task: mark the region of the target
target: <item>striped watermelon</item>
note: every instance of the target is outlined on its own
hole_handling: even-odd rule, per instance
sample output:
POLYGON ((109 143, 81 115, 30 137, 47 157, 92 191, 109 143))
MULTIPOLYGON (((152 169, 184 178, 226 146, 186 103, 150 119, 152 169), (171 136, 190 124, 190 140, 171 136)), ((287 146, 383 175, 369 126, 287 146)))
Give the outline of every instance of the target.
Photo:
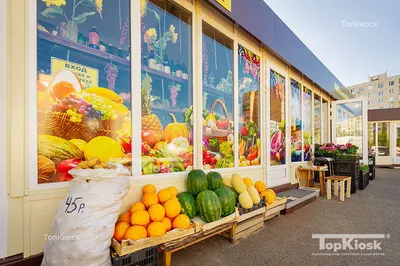
POLYGON ((222 187, 223 186, 222 181, 222 177, 219 172, 212 171, 207 174, 208 185, 208 189, 213 191, 217 189, 222 187))
POLYGON ((186 182, 187 190, 194 196, 195 196, 200 192, 207 189, 208 187, 208 183, 206 175, 202 170, 194 169, 196 170, 191 170, 188 175, 186 182))
POLYGON ((202 191, 197 195, 196 202, 196 207, 199 215, 202 220, 208 223, 211 222, 215 221, 220 219, 221 215, 221 204, 218 196, 214 191, 208 190, 204 190, 206 191, 202 191))
POLYGON ((239 193, 237 193, 235 189, 231 187, 225 187, 229 189, 233 192, 235 199, 235 203, 238 202, 239 193))
POLYGON ((216 190, 215 191, 215 192, 218 196, 220 200, 221 206, 221 216, 224 217, 228 216, 233 213, 234 213, 236 204, 235 194, 227 187, 223 187, 216 190))
POLYGON ((185 214, 191 219, 193 219, 194 216, 196 216, 196 202, 194 197, 193 196, 193 195, 188 192, 182 192, 177 195, 177 197, 180 203, 181 207, 181 214, 185 214))

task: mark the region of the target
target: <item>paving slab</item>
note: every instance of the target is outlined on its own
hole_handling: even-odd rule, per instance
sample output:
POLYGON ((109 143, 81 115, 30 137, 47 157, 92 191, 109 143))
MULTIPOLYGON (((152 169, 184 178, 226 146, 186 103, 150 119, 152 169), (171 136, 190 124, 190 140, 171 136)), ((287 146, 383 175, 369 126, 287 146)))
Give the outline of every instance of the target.
POLYGON ((373 181, 363 190, 351 195, 351 198, 341 202, 335 197, 331 200, 321 198, 291 214, 272 219, 266 222, 264 228, 255 234, 232 244, 225 238, 217 236, 172 254, 172 265, 190 265, 194 266, 215 265, 319 265, 327 266, 334 265, 400 265, 400 169, 377 169, 377 178, 373 181), (381 251, 374 253, 384 253, 384 256, 362 255, 335 255, 325 256, 312 254, 320 252, 318 239, 312 239, 312 234, 384 234, 386 239, 382 239, 381 251))

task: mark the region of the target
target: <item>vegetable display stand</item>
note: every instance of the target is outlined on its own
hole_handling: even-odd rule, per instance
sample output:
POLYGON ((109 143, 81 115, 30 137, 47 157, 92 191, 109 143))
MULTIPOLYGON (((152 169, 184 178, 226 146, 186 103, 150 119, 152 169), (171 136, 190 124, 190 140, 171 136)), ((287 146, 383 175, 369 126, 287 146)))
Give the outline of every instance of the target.
POLYGON ((151 247, 137 251, 133 253, 127 254, 129 255, 119 256, 111 247, 111 258, 113 266, 138 266, 136 265, 145 266, 155 266, 162 265, 162 251, 161 253, 156 245, 155 247, 151 247))
POLYGON ((114 239, 112 239, 112 246, 115 250, 119 256, 123 256, 141 250, 151 247, 157 246, 164 243, 175 241, 194 234, 200 231, 199 225, 196 223, 192 223, 189 228, 185 229, 175 229, 167 233, 163 236, 159 237, 154 237, 146 238, 134 241, 130 240, 125 240, 120 243, 114 239))
POLYGON ((236 225, 236 219, 238 214, 237 210, 233 215, 234 219, 229 218, 228 220, 222 220, 224 219, 229 217, 229 216, 222 219, 218 221, 210 223, 212 225, 208 227, 203 225, 204 232, 202 229, 197 233, 178 240, 165 243, 159 246, 162 251, 163 251, 164 263, 165 266, 170 266, 173 253, 180 250, 207 239, 216 235, 222 234, 224 232, 232 230, 236 225))
POLYGON ((240 215, 240 216, 237 220, 237 225, 227 232, 225 232, 221 235, 231 240, 232 243, 234 243, 240 239, 244 238, 258 231, 262 228, 264 224, 265 206, 265 201, 263 201, 258 205, 254 205, 253 209, 243 209, 246 210, 251 210, 244 213, 240 215))
POLYGON ((286 204, 287 198, 285 197, 277 197, 274 202, 275 203, 269 204, 268 203, 265 209, 264 220, 265 221, 266 221, 278 216, 279 217, 282 210, 286 209, 286 204))
POLYGON ((359 189, 362 190, 368 186, 369 182, 369 171, 365 171, 365 172, 360 171, 360 176, 359 189))

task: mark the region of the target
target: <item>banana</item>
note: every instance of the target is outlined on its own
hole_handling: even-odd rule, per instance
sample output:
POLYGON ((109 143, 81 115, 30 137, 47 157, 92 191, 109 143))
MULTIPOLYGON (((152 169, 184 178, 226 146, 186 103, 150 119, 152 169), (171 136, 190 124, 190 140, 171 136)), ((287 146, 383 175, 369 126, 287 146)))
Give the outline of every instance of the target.
POLYGON ((91 94, 95 94, 104 98, 106 98, 114 102, 118 103, 123 104, 123 99, 117 94, 113 91, 106 88, 96 87, 92 87, 87 89, 81 91, 81 92, 85 92, 91 94))

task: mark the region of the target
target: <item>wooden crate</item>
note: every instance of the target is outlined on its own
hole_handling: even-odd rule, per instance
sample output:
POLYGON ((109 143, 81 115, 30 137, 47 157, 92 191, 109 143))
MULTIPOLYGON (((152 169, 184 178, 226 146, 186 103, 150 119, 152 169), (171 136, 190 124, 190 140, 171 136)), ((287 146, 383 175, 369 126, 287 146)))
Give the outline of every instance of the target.
POLYGON ((277 197, 274 203, 272 204, 267 204, 264 215, 264 221, 271 219, 280 215, 281 211, 285 209, 286 207, 286 201, 287 201, 286 197, 280 198, 282 197, 277 197))
POLYGON ((205 222, 198 217, 197 216, 193 218, 193 221, 198 224, 200 229, 203 233, 207 234, 207 232, 212 230, 212 229, 220 226, 221 225, 233 222, 237 220, 240 216, 239 217, 239 212, 237 208, 235 208, 235 212, 232 214, 228 216, 214 222, 208 223, 205 222))
POLYGON ((225 237, 231 240, 232 243, 234 243, 240 239, 244 238, 254 233, 259 230, 263 228, 264 222, 265 208, 261 208, 242 215, 237 219, 237 224, 230 230, 221 234, 225 237))
POLYGON ((130 240, 126 240, 121 243, 112 238, 112 245, 115 250, 119 256, 123 256, 146 248, 159 245, 165 243, 178 240, 187 237, 196 233, 200 231, 200 226, 196 223, 192 223, 189 228, 185 229, 175 229, 170 231, 161 237, 147 237, 147 238, 134 241, 130 240))

